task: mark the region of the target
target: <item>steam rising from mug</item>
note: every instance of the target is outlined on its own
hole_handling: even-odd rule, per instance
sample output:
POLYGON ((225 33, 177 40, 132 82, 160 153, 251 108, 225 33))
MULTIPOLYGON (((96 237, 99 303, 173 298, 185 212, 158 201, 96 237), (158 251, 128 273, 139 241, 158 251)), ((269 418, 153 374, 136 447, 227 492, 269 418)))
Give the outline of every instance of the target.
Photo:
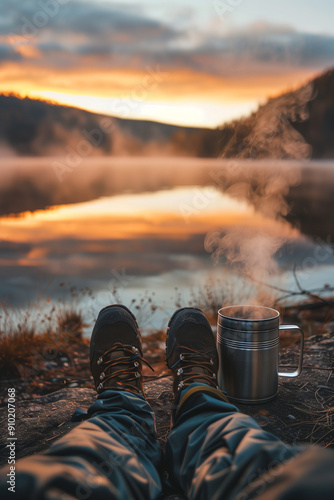
MULTIPOLYGON (((240 226, 212 232, 206 236, 204 244, 207 251, 213 254, 216 261, 223 255, 232 267, 253 281, 269 283, 272 276, 277 275, 279 270, 275 255, 287 240, 298 233, 284 218, 290 212, 286 197, 291 186, 296 185, 300 178, 300 168, 291 161, 272 164, 268 161, 250 161, 248 165, 243 162, 239 164, 237 160, 231 161, 230 176, 230 183, 225 186, 224 193, 249 202, 254 208, 254 212, 263 215, 269 222, 264 226, 240 226)), ((313 89, 312 83, 295 92, 270 101, 265 107, 260 107, 252 131, 240 145, 238 158, 260 159, 264 156, 282 160, 289 159, 304 159, 310 156, 310 147, 294 128, 291 122, 308 118, 307 103, 312 99, 313 89)), ((250 301, 254 304, 273 306, 276 297, 268 288, 258 287, 256 294, 250 301)), ((224 150, 221 157, 225 156, 224 150)))

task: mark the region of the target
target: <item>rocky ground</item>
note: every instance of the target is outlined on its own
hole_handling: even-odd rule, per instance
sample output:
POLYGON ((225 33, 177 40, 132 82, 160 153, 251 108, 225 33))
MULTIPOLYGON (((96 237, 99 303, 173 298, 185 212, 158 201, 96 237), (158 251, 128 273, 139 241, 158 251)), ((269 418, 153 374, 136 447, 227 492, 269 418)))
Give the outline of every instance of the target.
MULTIPOLYGON (((45 370, 33 381, 19 379, 1 382, 1 392, 4 396, 0 408, 0 421, 3 429, 6 429, 7 411, 7 403, 6 396, 8 387, 16 387, 17 458, 46 449, 55 440, 65 434, 78 423, 71 421, 76 407, 87 409, 97 396, 93 388, 88 363, 88 345, 81 350, 74 350, 72 359, 61 357, 45 370)), ((240 410, 254 417, 263 428, 274 433, 287 442, 308 442, 330 447, 334 447, 334 378, 333 374, 334 368, 334 334, 325 334, 320 336, 313 336, 306 341, 304 352, 304 370, 299 378, 280 380, 278 397, 270 403, 258 405, 239 405, 240 410)), ((163 342, 158 339, 146 349, 147 358, 157 370, 153 376, 145 367, 146 378, 145 387, 148 400, 155 412, 157 429, 161 445, 164 446, 169 430, 172 401, 171 378, 164 364, 163 342)), ((289 367, 296 366, 299 346, 295 344, 282 350, 281 363, 289 367)), ((0 438, 1 464, 6 462, 5 448, 7 435, 4 431, 0 438)))
MULTIPOLYGON (((82 388, 93 389, 94 385, 89 366, 89 339, 83 338, 78 339, 74 338, 66 343, 50 343, 48 350, 44 347, 34 354, 32 359, 27 358, 21 362, 16 363, 15 369, 11 366, 10 371, 0 368, 1 379, 0 384, 1 391, 0 396, 0 406, 6 402, 6 387, 15 387, 17 399, 22 400, 34 399, 52 392, 66 388, 82 388)), ((157 333, 144 337, 142 342, 145 358, 154 368, 154 373, 144 364, 143 371, 146 381, 170 374, 166 366, 164 354, 165 350, 165 342, 164 333, 158 331, 157 333)), ((32 351, 37 350, 32 347, 32 351)))
MULTIPOLYGON (((38 369, 35 365, 38 376, 31 374, 27 368, 20 378, 1 381, 0 423, 3 430, 0 437, 0 466, 7 464, 7 425, 8 411, 6 394, 8 387, 15 387, 17 396, 16 409, 16 457, 21 458, 47 449, 51 444, 80 423, 73 420, 76 408, 87 409, 97 397, 89 370, 88 355, 88 342, 73 343, 73 349, 65 355, 60 350, 54 359, 41 362, 38 369)), ((270 403, 258 405, 238 405, 241 411, 253 417, 261 427, 275 434, 288 443, 314 443, 321 446, 334 447, 334 357, 334 332, 313 336, 306 341, 304 352, 304 370, 299 378, 280 380, 278 397, 270 403)), ((155 413, 157 433, 161 447, 164 448, 170 428, 170 419, 173 400, 172 393, 172 379, 164 361, 164 344, 162 336, 159 334, 143 340, 147 360, 156 368, 154 374, 145 366, 145 389, 147 398, 155 413)), ((281 364, 291 369, 297 365, 299 345, 295 344, 282 349, 281 364)), ((183 496, 171 495, 166 500, 182 500, 183 496)))

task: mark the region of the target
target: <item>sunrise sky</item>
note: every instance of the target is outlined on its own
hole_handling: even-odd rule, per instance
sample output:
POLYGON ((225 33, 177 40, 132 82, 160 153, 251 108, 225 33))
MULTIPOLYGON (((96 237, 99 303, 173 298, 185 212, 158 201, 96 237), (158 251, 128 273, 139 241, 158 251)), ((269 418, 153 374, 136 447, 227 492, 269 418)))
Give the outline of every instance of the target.
POLYGON ((2 0, 0 8, 0 92, 16 92, 23 96, 41 97, 93 111, 128 118, 145 118, 182 125, 214 127, 226 121, 248 114, 268 97, 296 87, 334 63, 334 2, 330 0, 171 0, 32 0, 26 3, 19 0, 2 0))

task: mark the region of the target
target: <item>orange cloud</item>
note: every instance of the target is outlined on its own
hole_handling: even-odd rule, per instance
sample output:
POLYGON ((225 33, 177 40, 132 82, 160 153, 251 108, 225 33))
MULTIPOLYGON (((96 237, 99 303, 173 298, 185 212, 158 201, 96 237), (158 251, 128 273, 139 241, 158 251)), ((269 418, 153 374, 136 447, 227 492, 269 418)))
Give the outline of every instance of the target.
POLYGON ((34 45, 26 43, 22 44, 19 44, 16 48, 16 52, 20 53, 19 54, 25 58, 30 59, 30 58, 35 59, 41 57, 41 53, 40 52, 34 45))

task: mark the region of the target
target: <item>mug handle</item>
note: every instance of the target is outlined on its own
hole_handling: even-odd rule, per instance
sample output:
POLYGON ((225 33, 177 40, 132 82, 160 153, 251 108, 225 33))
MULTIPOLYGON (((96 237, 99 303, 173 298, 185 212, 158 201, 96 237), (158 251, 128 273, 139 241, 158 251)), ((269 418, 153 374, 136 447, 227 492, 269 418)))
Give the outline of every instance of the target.
POLYGON ((303 357, 304 339, 304 334, 303 332, 298 326, 294 325, 280 325, 278 330, 298 330, 301 336, 300 345, 300 352, 298 366, 297 370, 293 372, 278 372, 278 375, 282 377, 295 377, 299 376, 302 370, 303 357))

